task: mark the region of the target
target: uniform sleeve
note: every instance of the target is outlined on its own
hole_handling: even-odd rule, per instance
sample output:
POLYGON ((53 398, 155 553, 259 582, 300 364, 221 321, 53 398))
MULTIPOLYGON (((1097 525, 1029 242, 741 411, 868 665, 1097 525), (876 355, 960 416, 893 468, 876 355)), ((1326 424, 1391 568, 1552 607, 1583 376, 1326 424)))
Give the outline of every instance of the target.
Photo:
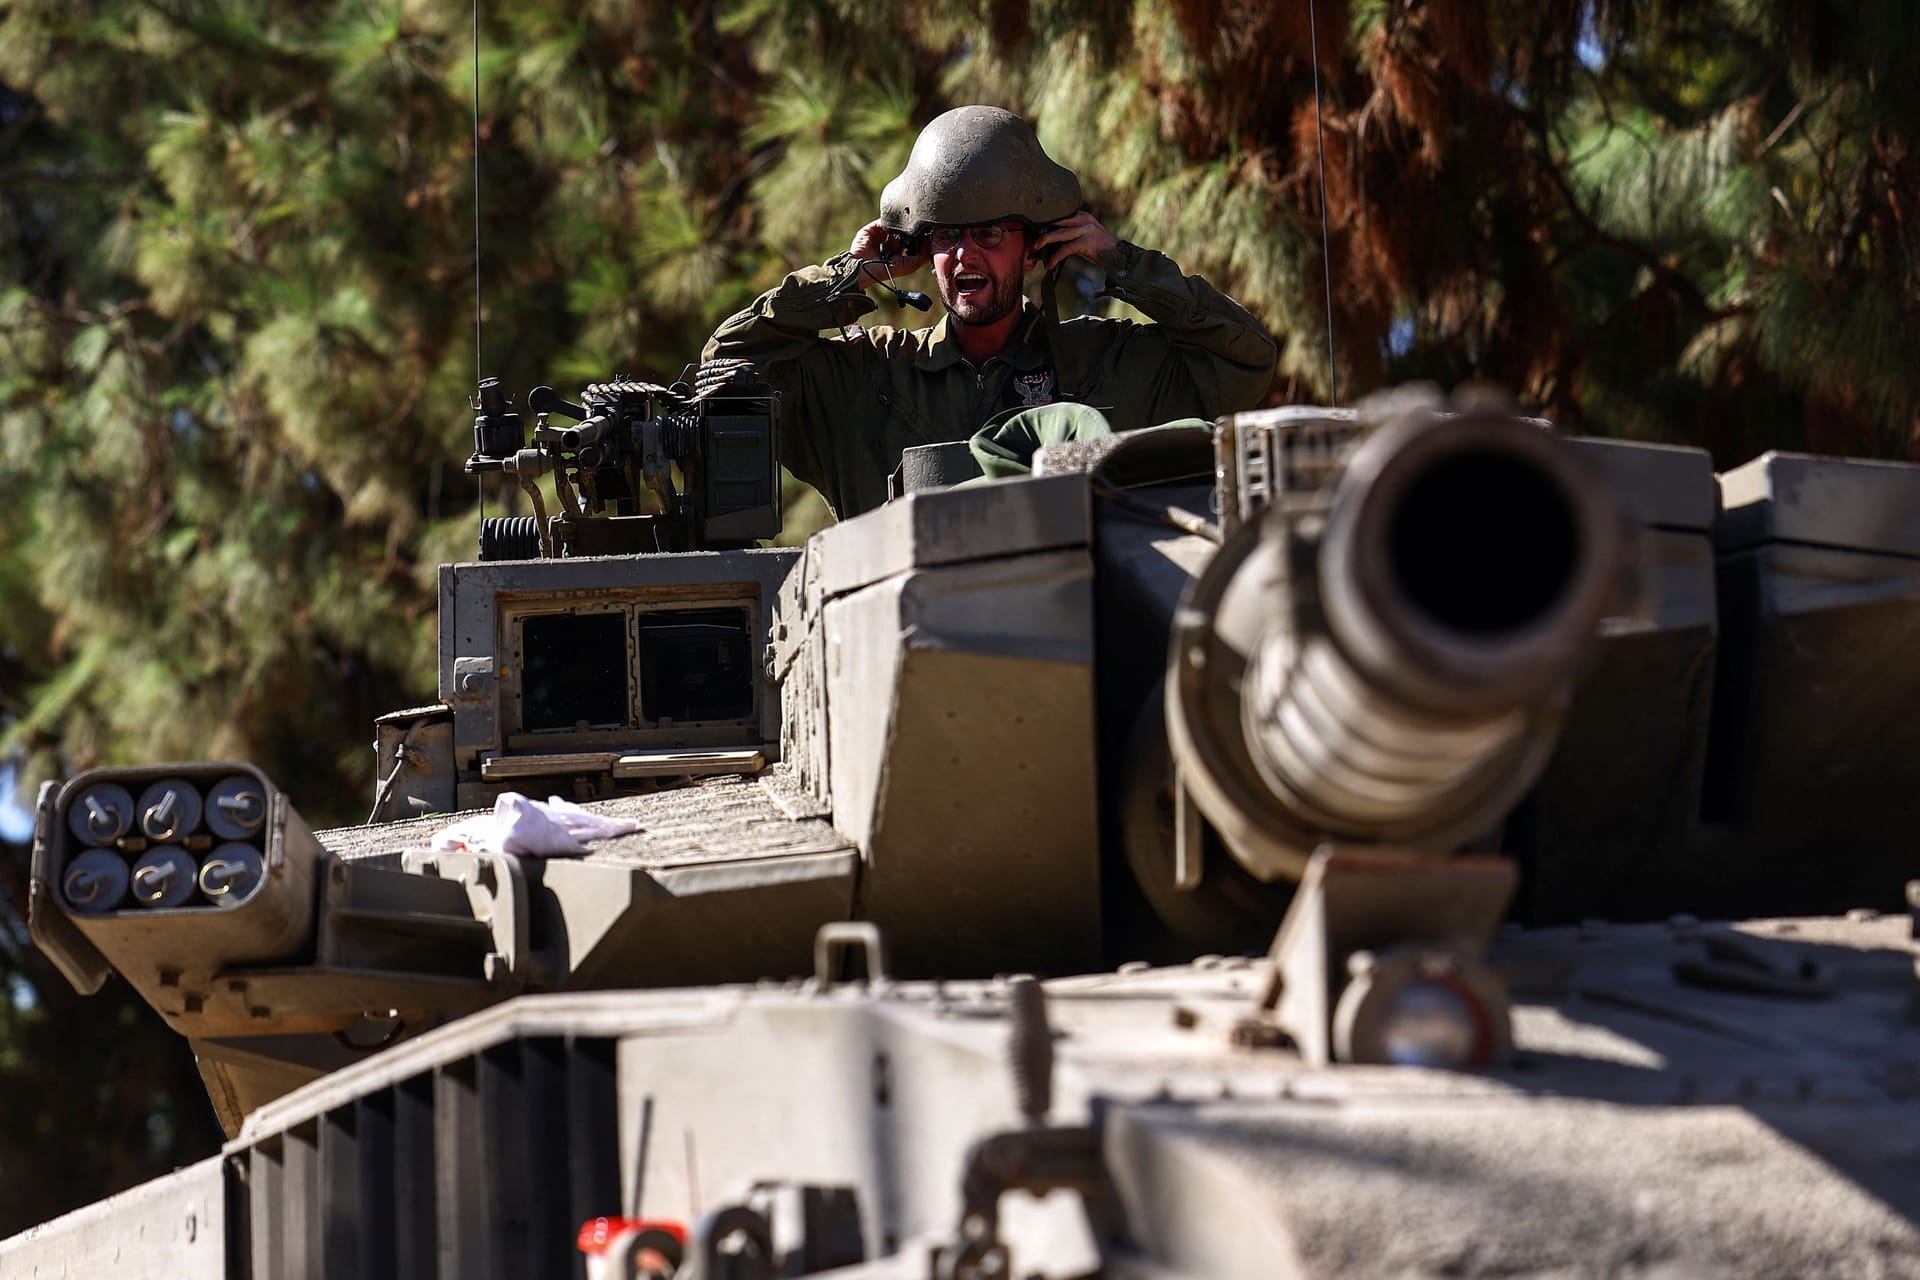
MULTIPOLYGON (((1210 419, 1257 406, 1266 394, 1277 363, 1277 346, 1252 315, 1198 275, 1185 275, 1166 255, 1122 241, 1107 257, 1108 294, 1130 304, 1155 322, 1151 326, 1112 321, 1103 323, 1095 362, 1101 368, 1100 384, 1090 388, 1090 399, 1117 410, 1116 423, 1130 428, 1187 417, 1210 419)), ((1069 329, 1087 322, 1069 322, 1069 329)))
POLYGON ((827 425, 835 419, 828 407, 846 403, 859 378, 865 343, 830 343, 820 332, 850 324, 875 308, 875 303, 851 281, 860 263, 849 254, 841 254, 822 265, 801 267, 746 308, 725 320, 705 344, 702 360, 727 358, 748 359, 782 396, 779 435, 781 462, 798 478, 821 491, 838 511, 831 475, 835 442, 826 437, 827 425))

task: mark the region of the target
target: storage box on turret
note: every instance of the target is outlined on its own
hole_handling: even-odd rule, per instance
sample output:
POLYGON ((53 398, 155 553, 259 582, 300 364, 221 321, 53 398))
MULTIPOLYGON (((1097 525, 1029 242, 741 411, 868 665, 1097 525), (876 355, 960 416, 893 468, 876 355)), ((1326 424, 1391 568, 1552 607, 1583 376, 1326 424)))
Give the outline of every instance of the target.
POLYGON ((1569 708, 1563 735, 1541 780, 1507 824, 1503 845, 1521 859, 1523 880, 1516 912, 1534 924, 1570 923, 1590 917, 1655 919, 1692 907, 1688 863, 1701 790, 1718 630, 1712 534, 1718 499, 1710 456, 1702 450, 1613 440, 1577 439, 1570 442, 1585 463, 1608 482, 1636 534, 1639 580, 1625 607, 1602 622, 1603 641, 1569 708))
POLYGON ((1913 658, 1920 641, 1920 466, 1770 453, 1720 476, 1723 514, 1716 528, 1722 636, 1704 814, 1714 826, 1715 910, 1732 913, 1840 911, 1856 907, 1898 908, 1903 884, 1913 875, 1912 832, 1920 822, 1920 788, 1913 785, 1920 752, 1920 666, 1913 658))

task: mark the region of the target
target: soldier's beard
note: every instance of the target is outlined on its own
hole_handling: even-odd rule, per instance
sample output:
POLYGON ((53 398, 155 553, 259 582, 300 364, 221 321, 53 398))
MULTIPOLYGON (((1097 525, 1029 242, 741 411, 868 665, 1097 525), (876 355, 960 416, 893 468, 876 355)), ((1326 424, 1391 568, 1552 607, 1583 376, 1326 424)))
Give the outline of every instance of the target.
POLYGON ((990 284, 987 289, 964 294, 959 291, 952 277, 940 280, 942 300, 955 322, 972 326, 991 326, 1019 309, 1022 297, 1022 280, 1019 274, 1011 274, 1000 280, 987 275, 990 284))

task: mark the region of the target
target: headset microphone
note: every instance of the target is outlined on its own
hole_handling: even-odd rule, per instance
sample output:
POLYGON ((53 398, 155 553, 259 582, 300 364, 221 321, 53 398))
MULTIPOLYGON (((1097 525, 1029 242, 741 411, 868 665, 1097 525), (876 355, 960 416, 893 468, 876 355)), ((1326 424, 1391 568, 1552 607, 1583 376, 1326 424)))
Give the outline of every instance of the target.
POLYGON ((902 289, 892 283, 892 257, 873 259, 887 274, 887 278, 883 280, 868 278, 864 269, 858 270, 834 293, 836 297, 855 289, 871 285, 884 289, 901 305, 925 312, 931 309, 932 301, 930 296, 921 292, 902 289))
POLYGON ((874 282, 891 294, 901 304, 923 312, 928 311, 932 305, 930 296, 922 292, 901 289, 887 282, 874 282))

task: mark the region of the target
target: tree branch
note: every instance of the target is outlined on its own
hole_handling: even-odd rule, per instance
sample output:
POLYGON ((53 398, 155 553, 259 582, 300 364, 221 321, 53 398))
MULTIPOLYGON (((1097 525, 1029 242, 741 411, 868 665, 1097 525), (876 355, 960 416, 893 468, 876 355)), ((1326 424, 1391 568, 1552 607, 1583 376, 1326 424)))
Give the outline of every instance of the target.
POLYGON ((1745 307, 1715 308, 1691 279, 1645 247, 1607 232, 1581 203, 1560 166, 1554 159, 1544 119, 1532 113, 1518 112, 1541 153, 1541 167, 1557 192, 1563 205, 1593 243, 1634 260, 1649 271, 1701 318, 1711 322, 1744 313, 1745 307))

